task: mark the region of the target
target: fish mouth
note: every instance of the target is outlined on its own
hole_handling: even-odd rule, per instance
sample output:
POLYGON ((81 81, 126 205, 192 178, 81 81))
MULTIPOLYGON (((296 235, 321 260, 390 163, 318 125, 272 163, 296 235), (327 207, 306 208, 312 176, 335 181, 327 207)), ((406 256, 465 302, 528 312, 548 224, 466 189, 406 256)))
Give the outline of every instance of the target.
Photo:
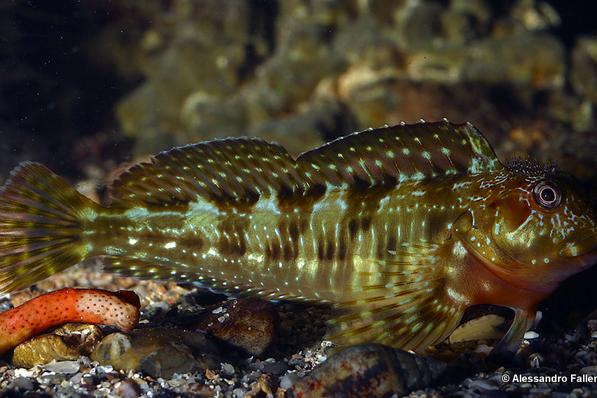
POLYGON ((584 266, 589 266, 594 265, 597 261, 597 228, 593 227, 593 228, 586 229, 576 232, 560 251, 561 256, 577 260, 584 266))

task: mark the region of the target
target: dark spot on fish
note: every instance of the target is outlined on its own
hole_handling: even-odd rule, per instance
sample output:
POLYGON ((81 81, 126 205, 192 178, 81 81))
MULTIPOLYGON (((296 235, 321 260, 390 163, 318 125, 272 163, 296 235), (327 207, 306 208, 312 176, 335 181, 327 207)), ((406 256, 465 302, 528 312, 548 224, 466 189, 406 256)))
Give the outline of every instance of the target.
POLYGON ((305 195, 310 197, 315 200, 317 200, 324 196, 324 195, 326 191, 326 186, 322 184, 315 184, 306 190, 305 195))
POLYGON ((388 235, 386 251, 393 251, 395 252, 397 248, 397 243, 395 234, 392 232, 388 235))
POLYGON ((286 201, 287 201, 293 198, 294 193, 293 188, 289 186, 284 184, 282 185, 281 185, 278 191, 277 198, 279 203, 286 201))
POLYGON ((317 254, 318 258, 320 261, 324 259, 325 257, 324 248, 324 244, 322 238, 319 238, 317 242, 317 254))
POLYGON ((305 233, 305 232, 307 228, 308 223, 306 218, 301 217, 300 222, 300 232, 301 234, 305 233))
POLYGON ((392 188, 396 186, 398 182, 398 181, 396 177, 388 174, 384 174, 382 185, 387 188, 392 188))
POLYGON ((239 236, 239 238, 235 243, 235 244, 230 245, 230 255, 234 255, 240 257, 244 256, 246 252, 246 244, 245 240, 243 236, 239 236))
POLYGON ((341 234, 338 244, 338 256, 337 254, 338 259, 343 260, 345 259, 347 255, 347 251, 345 234, 341 234))
POLYGON ((385 254, 386 253, 385 248, 385 241, 380 236, 377 240, 376 250, 376 254, 378 259, 382 259, 386 257, 385 254))
POLYGON ((260 198, 260 194, 248 188, 245 192, 245 203, 249 205, 253 205, 258 202, 260 198))
POLYGON ((357 221, 354 219, 350 219, 348 224, 349 234, 351 240, 354 240, 356 236, 357 232, 357 221))
POLYGON ((276 260, 280 258, 281 253, 281 249, 279 244, 275 241, 271 241, 270 243, 271 247, 271 258, 274 260, 276 260))
POLYGON ((294 243, 294 241, 298 241, 299 237, 299 228, 296 220, 290 220, 288 227, 288 231, 289 237, 294 243))
POLYGON ((283 256, 284 260, 288 261, 294 258, 295 258, 293 247, 292 248, 291 242, 285 241, 283 245, 283 256))
POLYGON ((325 258, 328 260, 332 260, 334 256, 335 247, 334 242, 334 240, 330 238, 327 242, 327 245, 325 258))
POLYGON ((361 229, 365 231, 368 231, 371 226, 371 218, 370 216, 366 216, 361 219, 361 229))
POLYGON ((368 189, 369 189, 371 185, 370 182, 356 176, 354 178, 353 186, 353 190, 359 192, 364 192, 368 189))
POLYGON ((222 255, 226 255, 229 253, 228 246, 229 248, 229 243, 227 238, 223 235, 222 235, 218 243, 218 250, 222 255))

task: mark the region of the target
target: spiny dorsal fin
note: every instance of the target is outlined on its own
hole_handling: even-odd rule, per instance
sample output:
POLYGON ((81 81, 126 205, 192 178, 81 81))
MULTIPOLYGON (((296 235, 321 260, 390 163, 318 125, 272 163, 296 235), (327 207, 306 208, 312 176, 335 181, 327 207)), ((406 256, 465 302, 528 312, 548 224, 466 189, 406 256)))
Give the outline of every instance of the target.
POLYGON ((253 205, 262 195, 266 197, 277 194, 287 198, 303 194, 324 185, 343 186, 372 186, 384 183, 446 175, 497 170, 502 166, 486 139, 470 124, 457 125, 446 122, 438 122, 387 127, 349 135, 301 155, 295 161, 282 146, 253 138, 233 138, 200 143, 172 149, 152 157, 150 162, 137 164, 121 175, 112 185, 112 205, 125 207, 139 205, 145 206, 168 207, 187 204, 201 198, 217 204, 253 205))
POLYGON ((179 147, 156 155, 147 163, 137 164, 121 175, 112 185, 112 204, 117 206, 144 205, 164 207, 196 201, 198 196, 219 203, 252 204, 262 195, 268 196, 273 192, 284 190, 293 191, 305 183, 296 163, 283 147, 253 138, 229 138, 179 147))
POLYGON ((322 176, 333 185, 340 186, 345 183, 351 186, 361 183, 369 186, 381 184, 388 178, 400 181, 407 179, 418 179, 446 175, 466 173, 476 173, 495 170, 503 167, 488 142, 472 124, 454 124, 444 121, 430 123, 404 124, 365 131, 345 136, 311 151, 303 153, 297 160, 307 175, 322 176))
MULTIPOLYGON (((376 342, 407 350, 422 352, 427 348, 444 340, 457 326, 464 312, 464 306, 451 298, 447 293, 447 281, 444 267, 437 264, 438 252, 448 247, 442 245, 422 244, 415 247, 403 246, 394 258, 385 260, 370 260, 376 263, 373 268, 384 274, 384 284, 359 283, 350 294, 350 299, 337 304, 338 315, 330 320, 329 339, 341 345, 351 345, 365 341, 376 342)), ((367 279, 369 273, 362 273, 361 277, 367 279)))

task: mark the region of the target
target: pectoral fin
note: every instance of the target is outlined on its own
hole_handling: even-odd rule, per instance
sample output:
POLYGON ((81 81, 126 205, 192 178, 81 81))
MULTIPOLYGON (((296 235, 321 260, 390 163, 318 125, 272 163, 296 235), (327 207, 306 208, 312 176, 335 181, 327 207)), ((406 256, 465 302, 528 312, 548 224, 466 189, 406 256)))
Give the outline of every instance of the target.
POLYGON ((533 324, 535 317, 535 311, 524 310, 518 308, 514 308, 515 316, 507 332, 497 344, 494 348, 494 352, 501 353, 515 353, 520 347, 525 333, 533 324))
POLYGON ((382 285, 365 285, 351 294, 355 298, 337 305, 338 315, 330 321, 329 339, 341 345, 349 345, 367 342, 376 342, 407 350, 422 352, 427 348, 444 340, 456 328, 462 317, 465 306, 449 296, 444 267, 435 264, 436 257, 433 253, 435 248, 422 253, 419 247, 416 252, 400 256, 400 261, 392 260, 382 260, 378 265, 379 269, 385 270, 390 281, 382 285))

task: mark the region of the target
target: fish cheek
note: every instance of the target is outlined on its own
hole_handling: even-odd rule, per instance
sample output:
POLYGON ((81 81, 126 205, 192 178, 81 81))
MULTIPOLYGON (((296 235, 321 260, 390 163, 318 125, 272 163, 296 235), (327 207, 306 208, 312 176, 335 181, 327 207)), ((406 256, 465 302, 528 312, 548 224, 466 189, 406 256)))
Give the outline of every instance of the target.
MULTIPOLYGON (((505 230, 502 232, 511 232, 515 231, 527 220, 531 213, 531 209, 528 203, 519 199, 518 197, 508 197, 492 203, 491 208, 495 209, 495 217, 494 222, 505 230)), ((501 233, 500 228, 495 228, 494 235, 501 233)))

